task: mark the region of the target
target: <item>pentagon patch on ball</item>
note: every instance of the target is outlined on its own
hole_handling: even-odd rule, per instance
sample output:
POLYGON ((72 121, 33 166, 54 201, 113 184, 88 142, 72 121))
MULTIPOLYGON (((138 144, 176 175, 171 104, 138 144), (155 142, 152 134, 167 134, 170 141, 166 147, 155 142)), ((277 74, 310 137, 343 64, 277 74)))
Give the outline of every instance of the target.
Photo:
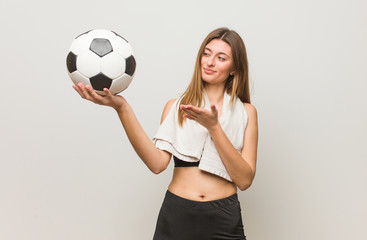
POLYGON ((74 84, 82 83, 85 85, 91 85, 96 92, 102 95, 106 95, 102 89, 106 88, 110 90, 112 94, 116 94, 125 90, 130 84, 134 76, 136 64, 132 49, 128 41, 113 31, 101 29, 97 29, 83 33, 75 38, 71 45, 69 54, 67 56, 66 62, 68 73, 74 84))

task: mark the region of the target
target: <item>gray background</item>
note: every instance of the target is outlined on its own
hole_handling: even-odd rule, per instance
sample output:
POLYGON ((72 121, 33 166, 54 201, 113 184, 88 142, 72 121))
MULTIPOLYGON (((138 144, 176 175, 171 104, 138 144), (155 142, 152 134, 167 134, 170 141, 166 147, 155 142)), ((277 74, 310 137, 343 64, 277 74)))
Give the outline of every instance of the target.
POLYGON ((259 123, 258 173, 251 188, 239 193, 247 237, 254 240, 366 239, 367 205, 366 101, 367 25, 367 3, 363 0, 342 1, 338 0, 218 1, 163 1, 120 1, 70 1, 3 1, 0 6, 1 41, 0 150, 0 239, 9 240, 151 239, 159 209, 172 174, 172 165, 163 173, 157 176, 149 172, 132 149, 114 111, 82 100, 74 90, 66 72, 65 59, 73 38, 86 30, 98 28, 112 29, 127 38, 133 47, 138 66, 134 81, 123 94, 133 107, 139 120, 149 136, 153 137, 157 129, 164 104, 184 91, 190 81, 198 48, 206 35, 216 27, 226 26, 239 32, 247 47, 251 74, 252 100, 258 111, 259 123))

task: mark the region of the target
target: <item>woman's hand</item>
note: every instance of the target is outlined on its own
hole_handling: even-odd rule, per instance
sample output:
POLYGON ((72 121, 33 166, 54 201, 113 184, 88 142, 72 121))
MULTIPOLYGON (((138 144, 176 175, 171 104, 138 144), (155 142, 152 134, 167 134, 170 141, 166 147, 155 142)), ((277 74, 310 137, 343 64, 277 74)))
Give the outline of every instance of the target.
POLYGON ((102 105, 109 106, 113 108, 117 111, 121 109, 125 106, 127 102, 126 101, 123 97, 118 95, 114 95, 106 88, 102 89, 106 94, 106 96, 99 95, 91 86, 87 85, 84 86, 82 83, 80 83, 76 85, 73 85, 73 87, 79 94, 82 98, 90 101, 97 104, 102 105))
POLYGON ((213 129, 214 127, 218 126, 219 123, 218 118, 218 112, 215 106, 216 105, 211 105, 211 109, 210 111, 206 109, 202 108, 200 108, 190 105, 180 105, 180 107, 184 112, 183 118, 184 117, 193 120, 197 122, 209 130, 213 129))

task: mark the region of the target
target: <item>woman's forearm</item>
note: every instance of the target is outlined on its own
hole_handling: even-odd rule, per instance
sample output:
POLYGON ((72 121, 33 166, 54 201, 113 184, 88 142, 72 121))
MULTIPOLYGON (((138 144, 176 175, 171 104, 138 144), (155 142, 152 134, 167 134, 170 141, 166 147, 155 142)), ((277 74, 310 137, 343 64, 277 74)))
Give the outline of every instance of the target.
POLYGON ((157 174, 165 170, 169 162, 171 156, 166 152, 156 148, 152 140, 151 140, 143 129, 136 117, 132 109, 128 103, 116 110, 118 115, 127 135, 130 142, 138 155, 151 171, 157 174))
POLYGON ((208 129, 211 136, 218 152, 223 163, 226 169, 232 180, 240 190, 244 190, 248 188, 251 184, 254 177, 254 173, 252 169, 239 152, 235 149, 223 130, 218 123, 214 128, 208 129))

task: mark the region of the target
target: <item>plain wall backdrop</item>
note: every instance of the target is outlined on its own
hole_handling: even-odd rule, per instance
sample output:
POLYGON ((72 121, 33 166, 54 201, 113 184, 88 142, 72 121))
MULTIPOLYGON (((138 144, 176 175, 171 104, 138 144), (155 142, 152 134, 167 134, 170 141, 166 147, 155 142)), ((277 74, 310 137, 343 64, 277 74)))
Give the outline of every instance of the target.
POLYGON ((237 0, 172 1, 167 0, 145 1, 134 0, 76 1, 5 1, 0 2, 1 50, 0 64, 1 78, 0 111, 0 240, 70 240, 131 239, 144 240, 152 238, 159 209, 172 174, 172 165, 160 175, 151 174, 131 147, 116 114, 112 109, 93 104, 84 100, 74 91, 66 69, 66 59, 72 39, 81 33, 91 29, 104 28, 113 30, 128 39, 133 48, 137 63, 136 75, 129 88, 122 94, 130 103, 147 134, 153 137, 159 125, 162 110, 167 101, 178 96, 186 89, 191 78, 198 49, 205 36, 215 28, 225 26, 235 30, 243 37, 248 51, 252 90, 252 102, 258 110, 259 128, 259 140, 257 173, 251 189, 239 193, 246 233, 250 240, 366 239, 367 207, 367 154, 366 150, 367 118, 367 70, 367 2, 362 0, 259 1, 237 0))

